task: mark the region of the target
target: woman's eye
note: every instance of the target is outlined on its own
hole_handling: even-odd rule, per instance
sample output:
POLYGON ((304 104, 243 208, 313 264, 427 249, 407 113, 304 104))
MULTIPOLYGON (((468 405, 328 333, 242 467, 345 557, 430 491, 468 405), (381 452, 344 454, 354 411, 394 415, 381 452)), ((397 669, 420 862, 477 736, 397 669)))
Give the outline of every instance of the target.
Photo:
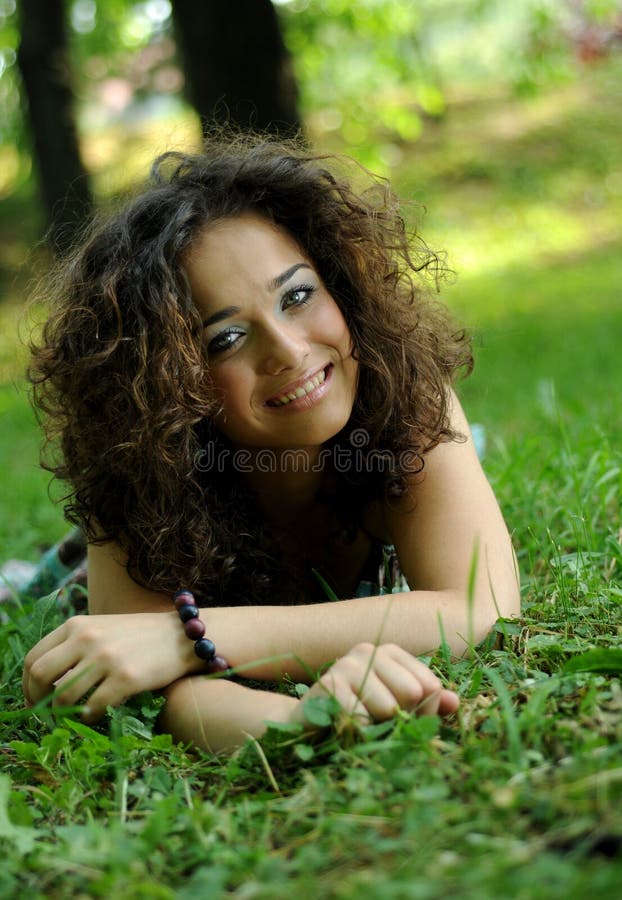
POLYGON ((293 288, 286 292, 283 298, 282 305, 284 309, 291 307, 299 307, 304 305, 309 302, 312 296, 315 291, 315 287, 311 285, 300 285, 299 287, 293 288))
POLYGON ((243 335, 242 331, 235 329, 230 329, 219 334, 210 341, 207 346, 208 353, 214 355, 223 352, 232 348, 238 341, 239 336, 243 335))

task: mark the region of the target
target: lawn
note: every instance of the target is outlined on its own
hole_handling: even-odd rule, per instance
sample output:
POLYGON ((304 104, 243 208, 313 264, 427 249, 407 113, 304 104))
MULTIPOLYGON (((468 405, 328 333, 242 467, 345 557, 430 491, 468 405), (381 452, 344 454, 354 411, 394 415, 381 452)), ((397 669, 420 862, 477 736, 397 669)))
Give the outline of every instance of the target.
MULTIPOLYGON (((73 717, 23 710, 19 682, 23 654, 39 635, 60 621, 52 603, 8 607, 0 635, 3 680, 0 704, 0 838, 5 853, 0 875, 1 896, 193 898, 197 896, 381 898, 618 898, 622 876, 622 524, 620 520, 622 413, 620 224, 622 217, 620 62, 584 70, 575 82, 522 100, 508 97, 462 99, 419 143, 405 149, 392 174, 401 193, 427 205, 422 231, 433 246, 446 248, 455 275, 443 289, 444 297, 475 335, 477 369, 459 389, 469 417, 487 430, 485 465, 513 533, 522 574, 523 617, 502 623, 471 658, 455 661, 441 652, 431 663, 460 691, 461 712, 451 722, 404 717, 359 733, 339 716, 317 741, 278 729, 225 759, 176 747, 166 735, 151 736, 158 701, 140 697, 92 730, 73 717)), ((28 557, 63 533, 62 515, 47 497, 47 477, 37 469, 38 436, 19 375, 24 361, 14 336, 25 281, 6 276, 0 324, 0 464, 3 476, 0 516, 0 555, 28 557)), ((14 258, 25 255, 16 237, 14 258)))

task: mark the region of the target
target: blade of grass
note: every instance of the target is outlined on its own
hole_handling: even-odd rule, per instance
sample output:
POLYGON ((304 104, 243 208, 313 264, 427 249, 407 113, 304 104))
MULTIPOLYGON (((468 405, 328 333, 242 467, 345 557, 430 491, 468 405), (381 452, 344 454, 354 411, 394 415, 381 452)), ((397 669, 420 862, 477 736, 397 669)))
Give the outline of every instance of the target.
POLYGON ((518 720, 514 712, 510 693, 504 681, 495 669, 487 667, 484 670, 497 694, 500 708, 505 725, 508 742, 508 750, 511 763, 517 769, 524 769, 523 758, 523 751, 518 720))

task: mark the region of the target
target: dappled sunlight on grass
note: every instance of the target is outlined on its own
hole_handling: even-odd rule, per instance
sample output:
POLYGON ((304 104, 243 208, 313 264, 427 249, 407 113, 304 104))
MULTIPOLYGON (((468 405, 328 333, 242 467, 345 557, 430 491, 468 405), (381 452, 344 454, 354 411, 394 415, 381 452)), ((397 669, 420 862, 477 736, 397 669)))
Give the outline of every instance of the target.
MULTIPOLYGON (((393 177, 400 193, 425 204, 429 212, 424 221, 424 234, 432 246, 447 249, 451 266, 464 278, 485 273, 501 273, 505 267, 554 265, 619 240, 622 217, 622 156, 619 139, 622 113, 617 97, 621 63, 614 59, 607 67, 585 70, 582 80, 525 101, 518 98, 477 99, 450 109, 444 120, 429 127, 422 140, 408 151, 393 177)), ((489 310, 482 301, 477 312, 496 317, 492 298, 489 310)))
MULTIPOLYGON (((2 436, 0 443, 0 477, 2 481, 2 490, 0 494, 0 560, 4 562, 12 556, 36 557, 41 544, 59 539, 68 530, 60 506, 48 499, 50 475, 39 467, 39 453, 41 437, 33 412, 28 403, 24 385, 0 385, 0 425, 2 436)), ((56 496, 60 493, 57 487, 56 496)))
MULTIPOLYGON (((454 212, 449 215, 441 213, 430 224, 431 244, 448 247, 448 257, 452 267, 464 277, 494 271, 501 277, 504 269, 515 265, 540 266, 556 263, 613 241, 617 236, 622 215, 622 204, 593 206, 588 217, 585 208, 576 212, 553 201, 541 201, 529 198, 509 204, 499 202, 485 192, 461 190, 454 212)), ((482 314, 495 316, 495 310, 483 308, 482 314)))
POLYGON ((485 327, 509 322, 517 315, 531 315, 536 327, 539 320, 546 321, 550 317, 555 318, 561 336, 572 327, 573 316, 579 315, 597 320, 605 313, 621 316, 620 297, 622 286, 619 245, 616 241, 592 247, 588 244, 573 251, 569 250, 555 258, 550 255, 528 260, 517 260, 514 264, 486 271, 482 266, 480 271, 459 276, 454 284, 445 292, 453 308, 474 327, 485 327))
POLYGON ((550 265, 515 265, 500 273, 484 273, 459 280, 448 295, 460 318, 470 323, 475 332, 476 372, 460 389, 470 415, 500 434, 512 435, 544 433, 557 428, 558 420, 573 428, 605 430, 613 440, 622 440, 622 420, 619 414, 619 398, 622 394, 622 367, 619 362, 620 335, 622 331, 621 282, 618 244, 614 244, 550 265))
POLYGON ((7 384, 21 377, 26 365, 27 357, 27 350, 25 345, 19 337, 19 324, 24 310, 17 300, 0 302, 0 385, 7 384))
POLYGON ((621 67, 615 60, 610 67, 588 71, 582 81, 526 102, 516 99, 451 109, 446 121, 428 133, 397 174, 400 191, 426 203, 428 210, 421 230, 432 247, 447 250, 449 264, 456 273, 454 282, 443 286, 443 295, 460 319, 475 331, 476 372, 460 389, 470 417, 487 424, 493 435, 519 435, 556 429, 558 419, 570 427, 600 429, 622 438, 619 405, 622 386, 619 345, 622 328, 622 273, 620 267, 620 223, 622 219, 622 154, 619 143, 622 111, 611 86, 621 67))
POLYGON ((38 279, 46 277, 50 257, 44 247, 30 248, 20 242, 19 247, 24 254, 14 272, 5 271, 6 282, 3 286, 0 308, 0 386, 9 384, 22 382, 28 359, 28 345, 33 329, 42 326, 46 316, 46 310, 33 298, 37 290, 38 279))

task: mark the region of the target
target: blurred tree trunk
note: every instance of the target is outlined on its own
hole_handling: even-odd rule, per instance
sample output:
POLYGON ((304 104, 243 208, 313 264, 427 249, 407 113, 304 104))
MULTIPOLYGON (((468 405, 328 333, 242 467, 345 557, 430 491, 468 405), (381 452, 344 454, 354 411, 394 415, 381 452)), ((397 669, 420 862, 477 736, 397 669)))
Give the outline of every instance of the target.
POLYGON ((70 244, 91 208, 92 200, 87 175, 80 158, 77 132, 74 117, 66 18, 64 0, 19 0, 20 44, 18 52, 18 60, 29 108, 29 117, 34 153, 38 170, 41 196, 50 228, 50 237, 53 249, 62 251, 70 244))
POLYGON ((172 5, 178 44, 183 56, 189 99, 201 117, 204 133, 208 132, 211 123, 230 122, 244 129, 267 130, 286 136, 294 134, 300 127, 297 105, 298 92, 289 56, 282 38, 276 13, 270 0, 173 0, 172 5))

